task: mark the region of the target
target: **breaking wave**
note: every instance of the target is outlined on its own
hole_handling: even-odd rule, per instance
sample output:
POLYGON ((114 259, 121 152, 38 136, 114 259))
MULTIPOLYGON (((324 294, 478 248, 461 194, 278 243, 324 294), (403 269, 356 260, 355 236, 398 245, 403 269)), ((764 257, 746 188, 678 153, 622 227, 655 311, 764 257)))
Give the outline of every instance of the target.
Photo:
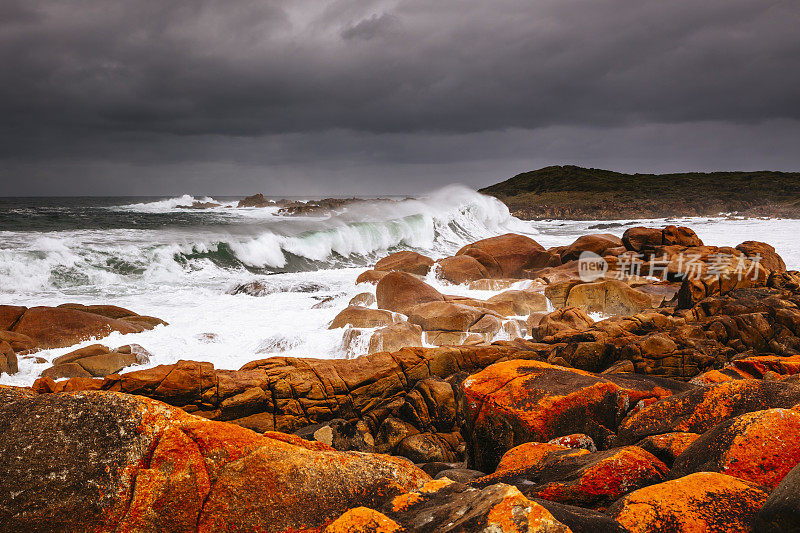
MULTIPOLYGON (((39 233, 34 239, 20 232, 3 232, 8 246, 0 250, 0 284, 14 292, 29 292, 50 288, 68 293, 70 289, 102 291, 103 287, 112 286, 119 295, 119 285, 182 284, 188 275, 194 282, 228 276, 309 271, 367 265, 389 251, 411 249, 436 257, 451 254, 468 242, 508 232, 532 233, 533 229, 510 215, 506 205, 461 186, 450 186, 423 198, 394 201, 380 200, 360 202, 326 217, 297 217, 279 216, 269 210, 254 220, 252 210, 225 209, 228 220, 222 225, 212 212, 198 211, 191 213, 198 218, 195 225, 154 229, 127 228, 39 233), (229 217, 241 217, 233 224, 229 217)), ((211 198, 185 196, 115 208, 120 218, 132 210, 156 213, 163 217, 164 213, 195 201, 215 201, 211 198)))

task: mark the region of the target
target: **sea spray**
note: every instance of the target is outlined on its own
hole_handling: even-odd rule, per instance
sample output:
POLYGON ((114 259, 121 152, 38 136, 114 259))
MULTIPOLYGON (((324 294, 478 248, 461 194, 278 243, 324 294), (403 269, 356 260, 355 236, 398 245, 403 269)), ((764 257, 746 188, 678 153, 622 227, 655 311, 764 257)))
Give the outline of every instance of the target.
MULTIPOLYGON (((40 210, 29 200, 0 214, 0 304, 57 305, 67 302, 113 304, 166 320, 171 325, 132 335, 113 334, 99 342, 115 347, 136 342, 153 354, 149 366, 173 363, 182 358, 211 362, 218 368, 235 369, 250 361, 276 355, 329 358, 356 355, 342 345, 342 330, 328 330, 328 324, 365 286, 355 286, 356 277, 379 258, 395 250, 412 249, 434 258, 450 255, 469 242, 510 232, 528 234, 546 247, 569 244, 579 236, 590 232, 596 221, 551 221, 523 222, 512 217, 500 201, 454 186, 414 200, 360 202, 323 216, 283 216, 278 207, 237 209, 233 200, 198 197, 182 197, 144 201, 97 199, 44 199, 40 210), (196 201, 216 201, 224 206, 205 210, 189 210, 178 207, 196 201), (266 288, 256 296, 234 290, 240 285, 259 281, 266 288)), ((692 227, 709 244, 734 245, 747 239, 762 240, 767 234, 791 270, 800 267, 800 248, 795 241, 799 223, 789 220, 728 220, 720 217, 674 220, 623 221, 607 231, 620 235, 630 225, 662 226, 672 222, 692 227)), ((20 358, 20 374, 0 377, 0 383, 29 385, 48 364, 20 358)), ((498 291, 476 291, 439 280, 433 272, 426 280, 442 293, 485 299, 498 291)), ((76 346, 36 353, 47 362, 76 346)), ((524 288, 525 280, 511 288, 524 288)), ((87 340, 79 347, 99 341, 87 340)))

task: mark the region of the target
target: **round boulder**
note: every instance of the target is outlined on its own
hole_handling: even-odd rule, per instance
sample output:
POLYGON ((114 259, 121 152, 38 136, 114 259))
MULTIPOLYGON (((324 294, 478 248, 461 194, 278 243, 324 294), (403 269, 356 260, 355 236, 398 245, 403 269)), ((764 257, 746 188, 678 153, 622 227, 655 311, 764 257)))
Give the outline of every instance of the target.
POLYGON ((434 263, 433 259, 412 251, 400 251, 383 258, 375 264, 374 270, 379 271, 401 271, 422 276, 427 275, 434 263))
POLYGON ((631 533, 647 533, 657 531, 661 533, 683 533, 691 531, 701 532, 738 533, 751 530, 752 521, 767 498, 767 494, 757 486, 734 477, 717 473, 703 472, 690 475, 679 479, 645 487, 629 494, 618 501, 609 509, 608 514, 631 533))
POLYGON ((440 278, 455 284, 460 284, 483 279, 487 277, 488 273, 486 267, 473 257, 469 255, 462 255, 458 256, 444 258, 437 261, 438 268, 437 273, 440 278))
POLYGON ((506 234, 475 242, 464 247, 457 252, 457 256, 465 255, 472 256, 487 269, 489 277, 516 278, 522 277, 524 270, 553 266, 560 263, 558 256, 552 254, 531 238, 516 234, 506 234))
POLYGON ((434 288, 410 274, 398 271, 394 271, 385 275, 378 283, 376 289, 377 304, 379 308, 406 314, 410 308, 416 305, 429 302, 444 302, 445 297, 434 288))

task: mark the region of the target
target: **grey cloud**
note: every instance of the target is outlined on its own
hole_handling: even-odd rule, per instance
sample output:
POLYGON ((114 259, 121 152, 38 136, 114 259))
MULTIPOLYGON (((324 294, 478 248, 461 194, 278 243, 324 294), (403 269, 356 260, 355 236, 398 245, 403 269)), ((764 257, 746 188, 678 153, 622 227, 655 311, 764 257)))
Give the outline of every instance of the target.
POLYGON ((398 28, 399 22, 396 17, 386 13, 379 15, 375 14, 368 18, 362 20, 354 25, 347 28, 341 32, 342 38, 347 40, 352 39, 356 39, 369 40, 381 36, 398 28))
MULTIPOLYGON (((665 2, 661 0, 491 0, 335 0, 331 2, 232 0, 73 0, 7 0, 0 7, 0 179, 35 168, 100 168, 109 165, 199 165, 230 165, 233 153, 243 164, 307 168, 309 157, 325 157, 329 152, 356 165, 450 165, 462 172, 466 159, 482 168, 506 159, 547 163, 550 146, 567 142, 572 161, 604 159, 591 147, 604 145, 613 150, 609 162, 636 156, 630 146, 604 143, 604 136, 646 127, 665 132, 661 142, 672 144, 644 151, 652 155, 644 162, 655 168, 682 142, 665 134, 676 129, 697 132, 700 123, 720 124, 715 133, 760 131, 776 148, 800 139, 800 64, 800 8, 793 0, 705 0, 701 2, 665 2), (559 131, 583 132, 547 138, 559 131), (470 145, 471 154, 451 149, 470 145)), ((752 156, 766 168, 786 163, 786 157, 759 145, 751 147, 752 156)), ((718 154, 677 160, 684 167, 720 160, 718 154)), ((710 139, 699 139, 709 155, 727 152, 710 139)))

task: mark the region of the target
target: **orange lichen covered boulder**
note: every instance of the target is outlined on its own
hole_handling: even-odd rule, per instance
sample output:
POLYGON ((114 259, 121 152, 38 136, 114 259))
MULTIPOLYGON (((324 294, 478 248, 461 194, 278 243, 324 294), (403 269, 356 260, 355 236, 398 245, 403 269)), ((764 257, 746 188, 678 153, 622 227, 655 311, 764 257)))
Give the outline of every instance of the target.
POLYGON ((468 378, 462 384, 461 404, 465 422, 464 427, 471 467, 484 471, 493 471, 504 453, 514 447, 530 441, 545 442, 557 437, 573 433, 586 433, 596 442, 603 443, 615 430, 629 408, 643 399, 669 396, 671 391, 646 380, 627 379, 618 375, 602 376, 583 371, 530 360, 513 360, 495 364, 468 378))
POLYGON ((440 532, 494 531, 506 533, 524 533, 533 532, 568 533, 572 530, 559 521, 542 505, 526 498, 517 488, 503 484, 496 484, 480 489, 472 487, 444 478, 430 482, 418 490, 397 497, 381 509, 384 515, 402 526, 404 531, 433 531, 440 532))
POLYGON ((674 462, 672 477, 680 477, 699 470, 720 472, 773 489, 791 469, 800 462, 800 413, 787 409, 770 409, 744 414, 719 424, 694 441, 674 462))
POLYGON ((539 477, 537 487, 526 490, 528 496, 584 507, 589 507, 603 510, 623 495, 639 488, 664 481, 668 472, 668 467, 649 452, 635 446, 629 446, 588 454, 576 455, 568 461, 562 462, 557 469, 543 472, 543 476, 539 477))
POLYGON ((518 486, 528 497, 543 499, 576 506, 603 509, 625 494, 645 486, 664 481, 669 470, 665 464, 647 451, 635 446, 630 446, 592 453, 585 450, 555 450, 527 464, 519 459, 506 470, 499 470, 492 474, 476 480, 471 484, 479 486, 500 482, 518 486))
POLYGON ((637 443, 638 446, 653 454, 668 465, 672 465, 673 461, 690 445, 701 435, 696 433, 680 432, 674 432, 659 435, 655 435, 648 437, 637 443))
POLYGON ((482 240, 466 245, 457 252, 456 256, 466 255, 473 257, 485 267, 489 277, 512 278, 518 278, 522 276, 523 270, 539 268, 561 264, 558 256, 551 253, 531 238, 516 234, 507 234, 482 240))
POLYGON ((377 304, 380 309, 385 309, 405 314, 413 306, 424 303, 445 300, 444 296, 435 289, 412 275, 404 272, 394 271, 381 278, 376 287, 376 294, 377 304))
POLYGON ((674 432, 704 433, 720 422, 745 413, 772 408, 789 408, 800 402, 800 387, 786 383, 755 380, 738 380, 700 387, 658 401, 636 412, 624 420, 620 425, 618 435, 621 443, 634 443, 648 436, 674 432))
POLYGON ((4 461, 0 484, 0 531, 28 531, 69 532, 126 532, 155 531, 163 532, 290 531, 320 528, 349 509, 362 506, 379 507, 395 496, 422 486, 430 477, 406 461, 388 456, 338 452, 315 446, 293 444, 293 437, 276 434, 265 436, 235 425, 209 421, 146 398, 110 392, 86 392, 28 396, 19 395, 0 405, 0 455, 4 461))
POLYGON ((383 258, 376 263, 374 267, 374 271, 384 271, 388 272, 395 271, 401 271, 422 276, 426 276, 434 263, 433 259, 412 251, 400 251, 383 258))
POLYGON ((324 529, 322 533, 393 533, 401 530, 401 526, 378 511, 364 507, 360 507, 349 510, 324 529))
POLYGON ((573 450, 569 452, 564 452, 571 449, 562 445, 549 443, 529 442, 518 446, 510 450, 503 455, 496 469, 495 474, 502 472, 515 471, 522 471, 526 469, 532 468, 541 463, 543 459, 553 457, 564 457, 579 454, 590 453, 585 450, 573 450), (554 452, 561 452, 557 454, 554 452))
POLYGON ((597 451, 596 445, 593 439, 587 435, 578 433, 555 438, 550 440, 547 444, 555 444, 565 446, 569 448, 580 449, 585 449, 591 452, 597 451))
POLYGON ((746 377, 737 372, 732 372, 727 369, 724 370, 710 370, 694 377, 689 381, 693 384, 702 385, 708 385, 741 379, 746 377))
POLYGON ((717 473, 701 472, 675 480, 643 488, 629 494, 618 501, 607 512, 631 533, 648 533, 656 531, 660 533, 711 532, 726 533, 739 533, 750 530, 753 519, 767 498, 767 494, 756 485, 731 476, 717 473))
POLYGON ((795 355, 786 357, 770 355, 756 356, 739 359, 731 362, 726 370, 728 370, 736 372, 744 377, 758 378, 762 378, 770 372, 773 372, 782 376, 788 375, 792 375, 800 373, 800 355, 795 355))

